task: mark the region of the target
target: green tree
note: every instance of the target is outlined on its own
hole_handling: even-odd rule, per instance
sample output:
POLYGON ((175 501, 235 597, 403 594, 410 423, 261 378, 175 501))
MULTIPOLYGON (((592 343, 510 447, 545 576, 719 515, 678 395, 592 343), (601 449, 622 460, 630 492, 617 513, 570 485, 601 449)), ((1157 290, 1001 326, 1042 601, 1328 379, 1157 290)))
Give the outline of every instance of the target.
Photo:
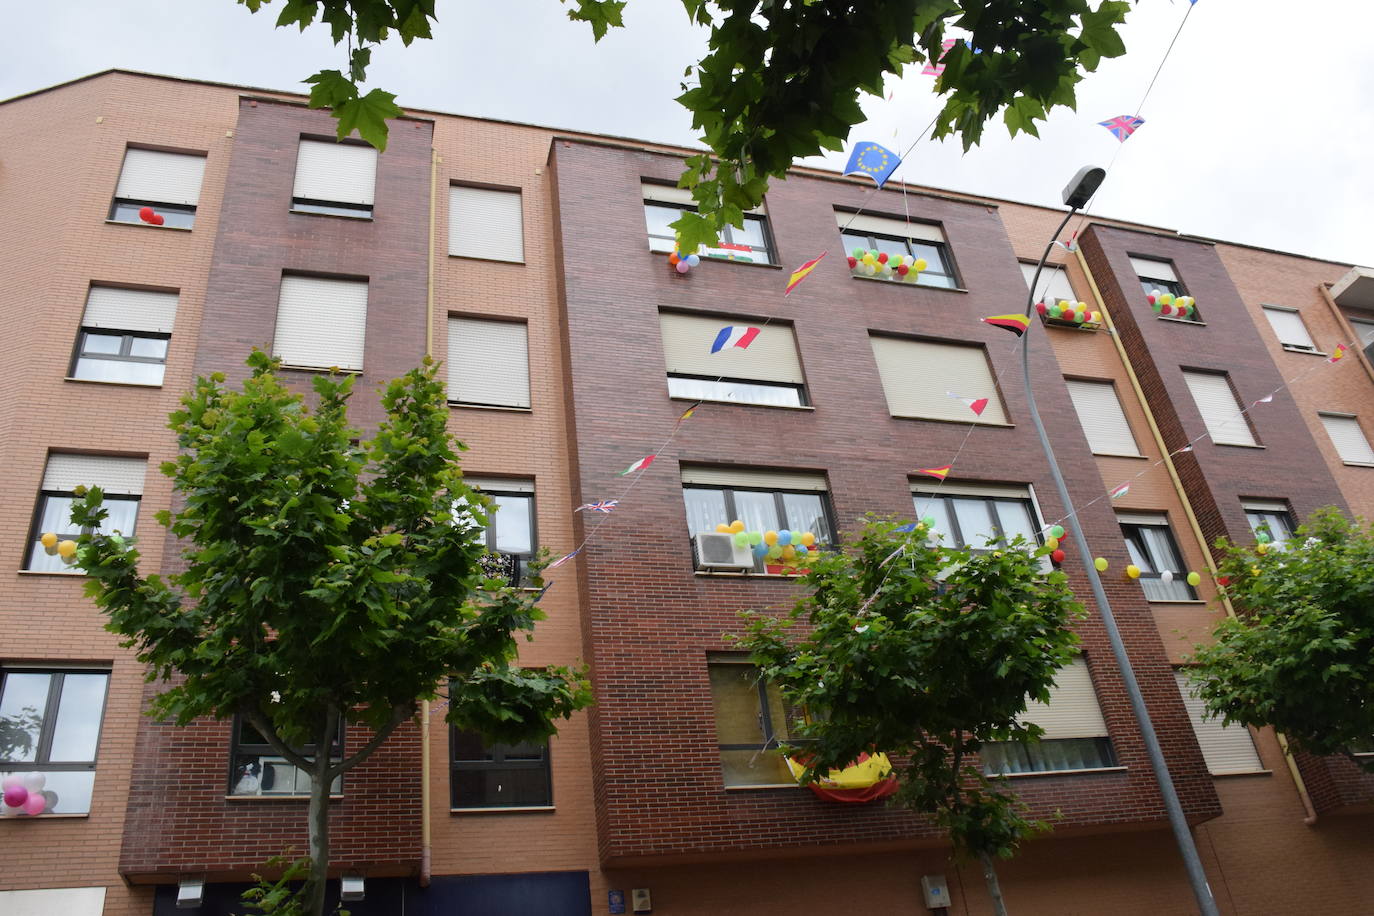
POLYGON ((1195 683, 1210 712, 1225 720, 1256 727, 1272 726, 1284 733, 1295 746, 1317 755, 1345 754, 1365 770, 1374 773, 1374 759, 1353 756, 1352 747, 1368 748, 1374 736, 1374 526, 1348 519, 1330 506, 1315 513, 1282 550, 1263 545, 1248 547, 1218 542, 1227 551, 1219 569, 1223 588, 1238 610, 1238 616, 1224 620, 1215 630, 1213 644, 1197 647, 1195 683))
POLYGON ((285 759, 311 775, 308 821, 310 872, 303 894, 305 913, 322 914, 329 855, 328 811, 330 783, 362 762, 447 681, 449 722, 505 743, 544 739, 555 732, 553 721, 591 702, 584 673, 563 668, 523 669, 517 664, 517 640, 543 616, 533 594, 481 574, 483 498, 464 484, 447 427, 446 397, 433 360, 387 385, 381 399, 387 415, 372 438, 361 442, 346 418, 353 377, 316 377, 317 406, 311 410, 275 376, 276 362, 255 350, 241 391, 225 389, 223 375, 200 378, 169 421, 182 451, 161 469, 172 478, 182 508, 158 517, 181 542, 185 569, 166 578, 138 573, 138 550, 121 535, 95 533, 106 514, 98 487, 76 502, 71 517, 83 530, 76 557, 90 578, 86 591, 108 616, 107 629, 121 635, 164 689, 153 699, 150 713, 182 726, 199 717, 242 717, 285 759), (370 732, 370 739, 343 759, 331 759, 327 748, 343 722, 370 732), (310 743, 319 750, 312 758, 295 750, 310 743))
MULTIPOLYGON (((1118 30, 1130 5, 1123 0, 741 0, 681 0, 691 22, 711 28, 708 54, 687 73, 678 101, 689 110, 709 152, 690 157, 679 185, 692 190, 699 212, 685 214, 674 224, 685 252, 716 241, 724 225, 743 226, 743 212, 761 204, 770 179, 783 177, 795 160, 842 148, 852 126, 863 120, 860 93, 881 94, 885 75, 901 76, 905 65, 941 59, 945 67, 934 88, 946 99, 933 131, 936 137, 958 133, 966 150, 979 141, 986 123, 1000 112, 1009 131, 1038 135, 1036 124, 1055 106, 1076 107, 1076 85, 1104 59, 1126 53, 1118 30), (951 26, 973 36, 945 52, 942 43, 951 26)), ((386 119, 400 115, 394 95, 377 89, 361 94, 372 46, 394 33, 406 44, 431 35, 436 0, 285 0, 276 25, 306 27, 317 20, 329 26, 335 44, 347 43, 349 71, 324 70, 311 77, 310 107, 333 109, 341 139, 356 130, 364 140, 384 150, 387 136, 386 119)), ((598 41, 613 27, 621 27, 626 0, 562 0, 571 19, 589 23, 598 41)), ((271 0, 236 0, 255 12, 271 0)))
POLYGON ((820 555, 802 582, 808 590, 785 619, 753 613, 742 645, 787 701, 807 710, 809 720, 796 732, 808 739, 801 749, 812 774, 842 768, 865 752, 880 751, 895 756, 896 803, 932 818, 947 831, 957 852, 980 860, 997 913, 1005 913, 993 861, 1013 855, 1023 837, 1044 826, 1029 819, 1004 781, 989 778, 971 760, 985 741, 1036 741, 1042 730, 1018 719, 1031 699, 1046 701, 1057 670, 1072 660, 1078 639, 1067 624, 1081 613, 1061 572, 1044 573, 1036 552, 1020 539, 977 552, 931 545, 924 522, 905 535, 888 522, 870 520, 851 549, 820 555), (800 623, 808 630, 798 640, 792 631, 800 623))

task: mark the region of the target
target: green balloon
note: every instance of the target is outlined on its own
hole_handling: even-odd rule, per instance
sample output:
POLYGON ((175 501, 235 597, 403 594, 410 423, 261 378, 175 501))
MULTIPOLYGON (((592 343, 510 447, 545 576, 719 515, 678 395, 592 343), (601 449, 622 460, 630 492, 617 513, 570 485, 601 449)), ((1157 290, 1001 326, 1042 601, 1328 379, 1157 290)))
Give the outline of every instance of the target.
POLYGON ((928 528, 932 530, 935 526, 936 519, 931 514, 923 517, 921 521, 928 528))
POLYGON ((856 260, 861 260, 867 252, 861 247, 857 247, 852 251, 852 255, 856 260))
POLYGON ((762 532, 755 531, 748 534, 749 543, 751 546, 758 545, 762 542, 763 537, 762 532))
POLYGON ((1061 539, 1064 537, 1065 531, 1063 527, 1059 525, 1055 525, 1050 528, 1049 535, 1054 538, 1061 539))
POLYGON ((769 558, 774 559, 780 558, 782 553, 782 545, 775 544, 770 546, 767 555, 769 558))
POLYGON ((735 546, 744 547, 750 546, 748 533, 744 532, 738 532, 733 535, 733 539, 735 546))

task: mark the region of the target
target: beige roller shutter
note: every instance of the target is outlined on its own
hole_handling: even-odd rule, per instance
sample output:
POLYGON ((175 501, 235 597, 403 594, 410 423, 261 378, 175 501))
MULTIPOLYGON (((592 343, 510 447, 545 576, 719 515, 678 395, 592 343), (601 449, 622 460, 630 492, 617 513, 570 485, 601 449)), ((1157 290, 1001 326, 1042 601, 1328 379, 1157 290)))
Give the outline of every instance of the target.
POLYGON ((495 492, 508 492, 535 493, 535 486, 533 481, 527 479, 501 478, 481 476, 464 476, 464 481, 468 486, 479 490, 495 492))
POLYGON ((989 424, 1005 424, 1006 416, 985 351, 980 347, 871 336, 871 342, 891 414, 895 416, 989 424), (950 397, 951 393, 965 399, 988 398, 988 403, 981 415, 975 414, 965 401, 950 397))
POLYGON ((1178 278, 1171 264, 1168 262, 1136 257, 1131 257, 1130 262, 1138 277, 1159 280, 1178 282, 1178 278))
MULTIPOLYGON (((689 190, 667 185, 648 182, 642 182, 642 198, 646 202, 672 204, 689 207, 696 209, 696 202, 689 190)), ((761 204, 758 208, 743 211, 747 214, 766 215, 765 206, 761 204)))
POLYGON ((520 193, 454 185, 450 187, 449 255, 512 262, 524 262, 523 241, 522 198, 520 193))
POLYGON ((332 368, 360 371, 363 367, 368 288, 367 282, 286 275, 282 279, 273 352, 288 366, 325 369, 332 368))
MULTIPOLYGON (((1041 270, 1039 282, 1035 290, 1035 301, 1057 302, 1062 300, 1077 301, 1077 297, 1068 280, 1067 273, 1063 268, 1047 265, 1041 270)), ((1036 272, 1036 264, 1021 263, 1024 280, 1029 288, 1036 272)))
POLYGON ((1298 312, 1294 310, 1264 306, 1262 311, 1282 344, 1311 350, 1316 348, 1298 312))
POLYGON ((142 495, 147 462, 146 458, 130 458, 61 453, 53 453, 48 456, 42 487, 46 491, 72 491, 78 486, 100 486, 107 494, 128 495, 142 495))
MULTIPOLYGON (((1034 495, 1028 486, 1021 486, 948 481, 939 483, 927 479, 909 481, 912 493, 918 496, 967 496, 989 498, 1020 499, 1030 499, 1034 502, 1034 495)), ((1038 505, 1036 509, 1038 515, 1038 505)))
POLYGON ((448 325, 448 400, 466 404, 527 408, 531 407, 528 356, 527 327, 524 323, 450 317, 448 325))
POLYGON ((1212 441, 1217 444, 1256 445, 1253 434, 1225 375, 1221 374, 1185 371, 1183 375, 1198 408, 1212 441))
POLYGON ((1205 702, 1192 694, 1193 687, 1185 671, 1175 671, 1174 675, 1209 772, 1214 775, 1261 772, 1263 768, 1248 728, 1240 724, 1224 725, 1221 718, 1207 716, 1205 702))
POLYGON ((293 198, 371 206, 374 202, 377 151, 372 146, 301 139, 299 147, 293 192, 293 198))
POLYGON ((696 316, 677 313, 660 313, 661 327, 667 373, 728 378, 799 385, 805 383, 791 326, 748 319, 696 316), (761 330, 747 348, 729 347, 712 354, 711 348, 721 329, 728 326, 757 327, 761 330))
POLYGON ((115 196, 124 199, 181 205, 196 206, 202 182, 206 157, 202 155, 175 153, 129 148, 126 153, 115 196))
POLYGON ((1374 465, 1374 452, 1356 417, 1328 414, 1320 414, 1321 419, 1343 462, 1349 464, 1374 465))
POLYGON ((1077 658, 1056 673, 1056 686, 1051 688, 1049 704, 1031 701, 1020 720, 1038 725, 1044 730, 1043 739, 1058 739, 1104 737, 1109 735, 1100 710, 1086 662, 1081 658, 1077 658))
POLYGON ((1095 454, 1108 455, 1139 456, 1139 450, 1112 383, 1080 380, 1067 380, 1067 386, 1079 418, 1092 450, 1095 454))
POLYGON ((828 489, 825 474, 791 471, 762 470, 727 467, 694 467, 681 468, 682 483, 687 484, 760 488, 817 492, 824 492, 828 489))
POLYGON ((945 244, 946 240, 940 226, 933 224, 865 214, 856 214, 843 211, 835 211, 837 225, 846 231, 852 231, 945 244))
POLYGON ((82 323, 84 327, 151 333, 168 333, 172 331, 178 300, 177 293, 156 292, 100 286, 91 286, 82 323))

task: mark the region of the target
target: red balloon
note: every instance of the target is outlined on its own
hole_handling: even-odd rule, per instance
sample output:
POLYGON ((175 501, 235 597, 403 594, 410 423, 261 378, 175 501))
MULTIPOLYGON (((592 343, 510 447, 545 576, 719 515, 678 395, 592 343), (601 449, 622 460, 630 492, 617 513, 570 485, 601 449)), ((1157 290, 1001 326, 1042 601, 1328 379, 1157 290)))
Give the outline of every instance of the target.
POLYGON ((1165 316, 1172 315, 1174 310, 1172 306, 1166 304, 1162 306, 1160 313, 1165 316))
POLYGON ((1061 549, 1057 549, 1051 552, 1051 560, 1056 564, 1062 564, 1065 558, 1065 552, 1061 549))
POLYGON ((851 256, 847 258, 848 266, 852 269, 856 267, 858 262, 856 258, 851 256))
POLYGON ((164 225, 166 219, 160 214, 154 213, 151 221, 153 225, 160 226, 164 225))
POLYGON ((888 254, 886 252, 882 252, 878 254, 877 259, 879 263, 886 264, 889 258, 888 254))
POLYGON ((148 206, 143 206, 138 212, 139 218, 146 223, 155 224, 157 215, 152 207, 148 206))
POLYGON ((1228 586, 1230 583, 1230 578, 1226 576, 1220 576, 1217 580, 1219 585, 1224 586, 1228 586))
POLYGON ((1075 319, 1075 311, 1071 309, 1065 309, 1060 317, 1067 322, 1073 322, 1075 319))
POLYGON ((905 264, 900 264, 896 269, 897 273, 902 276, 906 276, 910 271, 910 267, 905 264))
POLYGON ((1047 314, 1048 306, 1044 301, 1037 303, 1035 307, 1038 314, 1043 317, 1047 314))
POLYGON ((1153 295, 1147 295, 1147 300, 1151 306, 1156 303, 1156 297, 1153 295))

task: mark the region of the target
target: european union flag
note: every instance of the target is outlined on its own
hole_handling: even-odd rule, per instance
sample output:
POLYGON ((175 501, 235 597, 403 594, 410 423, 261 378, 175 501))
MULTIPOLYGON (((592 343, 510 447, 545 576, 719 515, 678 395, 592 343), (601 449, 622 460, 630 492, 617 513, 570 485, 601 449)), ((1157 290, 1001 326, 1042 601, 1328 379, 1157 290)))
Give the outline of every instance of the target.
POLYGON ((897 154, 876 143, 863 141, 858 143, 851 154, 843 175, 857 174, 873 178, 879 189, 885 182, 899 166, 902 160, 897 154))

